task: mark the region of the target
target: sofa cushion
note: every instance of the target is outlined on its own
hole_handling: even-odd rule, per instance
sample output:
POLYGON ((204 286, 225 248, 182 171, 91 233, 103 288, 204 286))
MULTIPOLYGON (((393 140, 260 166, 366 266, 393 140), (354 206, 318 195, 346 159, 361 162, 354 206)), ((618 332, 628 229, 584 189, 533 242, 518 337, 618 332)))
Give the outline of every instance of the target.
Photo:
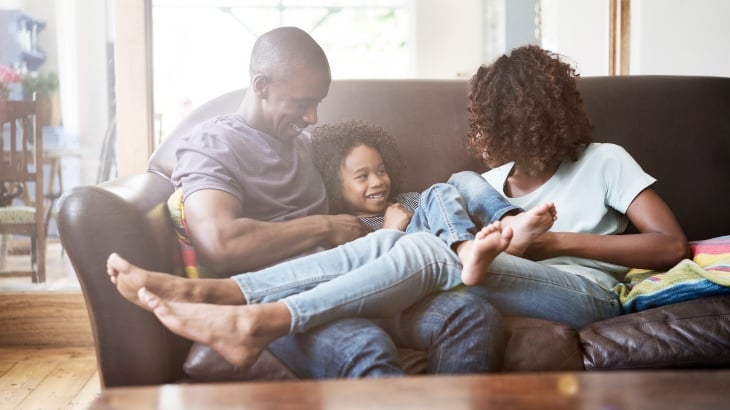
POLYGON ((507 372, 524 371, 558 371, 583 370, 583 359, 577 332, 568 326, 550 321, 535 318, 519 317, 506 317, 504 321, 505 331, 505 346, 503 370, 507 372))
POLYGON ((581 330, 579 334, 584 353, 584 364, 586 369, 646 369, 697 367, 730 367, 730 296, 723 295, 694 300, 670 305, 626 315, 595 323, 581 330))
POLYGON ((253 365, 247 368, 236 367, 228 362, 213 349, 203 344, 194 343, 190 350, 183 367, 186 374, 196 381, 212 382, 229 381, 262 380, 279 380, 296 379, 296 377, 287 366, 267 350, 264 350, 253 365))

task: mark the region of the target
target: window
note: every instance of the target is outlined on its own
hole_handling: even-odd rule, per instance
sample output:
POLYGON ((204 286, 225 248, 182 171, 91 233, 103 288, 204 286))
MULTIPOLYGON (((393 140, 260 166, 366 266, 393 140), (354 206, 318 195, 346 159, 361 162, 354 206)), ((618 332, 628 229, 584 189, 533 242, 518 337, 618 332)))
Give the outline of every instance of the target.
POLYGON ((330 61, 333 78, 409 78, 409 25, 408 0, 279 0, 235 1, 153 0, 153 12, 154 104, 157 122, 156 136, 165 135, 194 107, 226 92, 248 85, 248 58, 255 39, 263 33, 278 26, 297 26, 310 33, 325 50, 330 61))

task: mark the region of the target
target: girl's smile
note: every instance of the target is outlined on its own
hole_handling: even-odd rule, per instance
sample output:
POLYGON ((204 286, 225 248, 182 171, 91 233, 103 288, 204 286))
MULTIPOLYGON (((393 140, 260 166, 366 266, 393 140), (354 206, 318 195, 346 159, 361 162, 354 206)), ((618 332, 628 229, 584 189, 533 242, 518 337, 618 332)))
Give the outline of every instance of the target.
POLYGON ((388 200, 390 196, 391 181, 381 156, 377 149, 366 145, 359 145, 352 149, 344 159, 340 168, 340 176, 342 183, 342 196, 347 212, 360 216, 383 214, 388 204, 388 200))

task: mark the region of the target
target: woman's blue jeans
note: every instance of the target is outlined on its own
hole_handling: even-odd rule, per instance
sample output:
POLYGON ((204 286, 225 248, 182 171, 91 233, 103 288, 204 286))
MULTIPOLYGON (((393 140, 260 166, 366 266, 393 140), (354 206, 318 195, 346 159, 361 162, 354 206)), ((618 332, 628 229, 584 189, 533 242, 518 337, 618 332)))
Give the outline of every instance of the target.
MULTIPOLYGON (((262 303, 280 300, 288 306, 292 315, 291 333, 301 332, 334 320, 347 317, 389 317, 400 312, 431 293, 453 289, 460 284, 461 264, 456 255, 445 243, 434 236, 424 232, 408 234, 394 230, 384 229, 333 249, 286 262, 261 271, 234 276, 248 303, 262 303)), ((609 275, 596 271, 595 275, 603 275, 602 284, 570 272, 569 267, 545 265, 522 258, 502 253, 494 261, 482 282, 468 289, 495 306, 504 315, 524 315, 565 323, 575 328, 618 315, 620 308, 616 294, 611 290, 617 281, 609 275)))

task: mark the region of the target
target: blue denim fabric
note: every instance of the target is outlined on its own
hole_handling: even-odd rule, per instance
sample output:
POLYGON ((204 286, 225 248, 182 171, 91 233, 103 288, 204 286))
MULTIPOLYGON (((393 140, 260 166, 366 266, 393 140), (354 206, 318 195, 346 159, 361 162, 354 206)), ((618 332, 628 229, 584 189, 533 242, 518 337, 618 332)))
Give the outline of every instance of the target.
POLYGON ((505 316, 529 316, 564 323, 578 330, 591 323, 617 316, 622 312, 617 294, 612 289, 619 282, 609 274, 593 269, 564 265, 546 265, 526 259, 502 253, 493 262, 481 283, 467 288, 469 292, 479 296, 494 306, 505 316))
MULTIPOLYGON (((357 316, 388 317, 415 303, 423 297, 438 290, 448 290, 459 284, 461 267, 457 257, 442 241, 427 233, 406 234, 393 230, 381 230, 334 249, 274 266, 257 272, 234 276, 249 303, 259 303, 283 299, 292 312, 292 332, 299 332, 338 318, 357 316)), ((617 280, 608 274, 594 270, 584 273, 594 279, 583 278, 575 266, 549 266, 503 253, 496 258, 482 282, 468 289, 494 306, 504 315, 524 315, 565 323, 575 328, 580 328, 592 322, 616 316, 621 312, 617 296, 612 290, 617 280)))
MULTIPOLYGON (((612 276, 598 270, 575 266, 559 265, 547 265, 502 253, 495 259, 483 281, 479 285, 468 288, 470 292, 477 294, 496 307, 505 316, 521 315, 546 319, 567 324, 577 329, 596 321, 613 317, 621 313, 617 295, 612 290, 618 281, 612 276)), ((452 175, 448 182, 461 194, 469 215, 479 224, 492 223, 502 218, 506 213, 521 209, 510 203, 476 172, 464 171, 452 175)))
POLYGON ((468 214, 482 226, 498 221, 506 214, 513 211, 522 211, 522 209, 511 203, 505 198, 483 178, 480 174, 470 171, 463 171, 454 174, 450 177, 447 183, 455 187, 464 199, 468 214))
POLYGON ((522 210, 508 201, 476 172, 465 171, 452 175, 447 183, 437 183, 425 190, 421 195, 419 205, 415 211, 406 230, 409 233, 423 231, 430 232, 446 242, 449 247, 458 242, 474 239, 474 235, 485 225, 500 220, 507 212, 522 210))
POLYGON ((398 376, 404 374, 399 362, 396 346, 428 352, 427 374, 458 374, 492 372, 501 370, 503 342, 502 318, 498 311, 478 297, 460 288, 453 291, 437 293, 426 297, 405 311, 386 319, 375 319, 374 323, 364 319, 341 319, 305 332, 281 338, 269 345, 269 350, 281 360, 300 378, 349 378, 398 376))
POLYGON ((360 318, 349 318, 335 321, 308 331, 280 338, 269 344, 268 349, 292 370, 299 378, 310 379, 379 377, 400 376, 404 374, 399 361, 398 351, 392 340, 384 330, 368 320, 360 318))
POLYGON ((490 371, 499 367, 499 351, 501 344, 501 315, 483 301, 465 292, 440 293, 432 297, 423 298, 438 290, 450 289, 460 284, 461 266, 456 256, 442 241, 427 233, 406 234, 396 230, 381 230, 337 248, 280 264, 261 271, 234 276, 249 303, 261 303, 279 300, 287 304, 292 314, 292 336, 278 339, 271 350, 301 377, 367 377, 399 374, 392 367, 392 342, 363 320, 351 322, 340 318, 356 316, 393 318, 385 321, 387 333, 393 336, 397 345, 429 352, 429 373, 466 373, 490 371))
MULTIPOLYGON (((504 198, 477 187, 486 182, 477 174, 458 173, 449 181, 455 184, 440 184, 425 193, 420 226, 437 227, 443 241, 426 232, 407 233, 385 229, 336 248, 279 264, 261 271, 234 276, 248 303, 261 303, 281 300, 288 306, 292 316, 291 332, 301 335, 279 339, 278 343, 295 343, 299 348, 282 348, 279 355, 301 353, 290 361, 303 364, 302 369, 320 366, 318 356, 334 359, 331 365, 324 365, 321 375, 310 369, 312 376, 342 375, 391 374, 387 363, 391 360, 386 341, 374 333, 370 345, 385 352, 380 358, 368 349, 365 362, 344 371, 338 365, 347 358, 330 352, 333 348, 323 335, 333 331, 337 340, 353 336, 359 346, 365 340, 338 330, 340 325, 321 326, 339 319, 358 316, 388 318, 437 291, 451 289, 460 284, 461 264, 449 244, 462 239, 463 232, 475 231, 482 219, 491 222, 517 207, 503 205, 504 198), (459 203, 459 189, 470 199, 461 199, 462 211, 441 209, 459 203), (477 216, 477 222, 463 218, 465 208, 477 216), (485 197, 477 200, 475 192, 484 193, 485 197), (371 365, 380 370, 370 372, 371 365)), ((501 345, 498 340, 488 338, 501 333, 500 318, 493 307, 504 315, 525 315, 561 322, 579 328, 589 323, 618 315, 620 311, 617 297, 612 290, 615 280, 600 271, 590 273, 598 282, 592 281, 570 271, 576 267, 548 266, 502 253, 497 257, 482 283, 467 290, 487 303, 471 299, 474 309, 468 314, 487 318, 471 322, 458 311, 453 305, 417 305, 395 318, 401 324, 387 328, 400 343, 431 350, 431 370, 435 372, 460 372, 483 366, 488 369, 496 368, 493 347, 501 345), (477 330, 479 322, 488 324, 483 335, 477 330), (460 355, 468 356, 473 367, 458 359, 460 355), (485 351, 480 353, 474 343, 484 343, 485 351), (484 361, 473 359, 474 355, 485 357, 484 361), (466 320, 466 325, 454 324, 462 319, 466 320)))
POLYGON ((451 374, 492 372, 501 370, 504 337, 501 314, 492 306, 460 287, 451 291, 438 293, 427 296, 418 303, 399 314, 390 318, 376 321, 385 329, 399 347, 409 348, 428 352, 428 360, 427 373, 432 374, 451 374))
POLYGON ((414 304, 427 295, 440 290, 448 290, 460 285, 461 264, 455 253, 448 248, 444 242, 425 232, 407 234, 398 230, 383 229, 336 248, 279 264, 260 271, 234 276, 248 303, 262 303, 280 300, 288 306, 292 316, 291 333, 302 332, 340 318, 351 317, 386 317, 391 316, 414 304))

